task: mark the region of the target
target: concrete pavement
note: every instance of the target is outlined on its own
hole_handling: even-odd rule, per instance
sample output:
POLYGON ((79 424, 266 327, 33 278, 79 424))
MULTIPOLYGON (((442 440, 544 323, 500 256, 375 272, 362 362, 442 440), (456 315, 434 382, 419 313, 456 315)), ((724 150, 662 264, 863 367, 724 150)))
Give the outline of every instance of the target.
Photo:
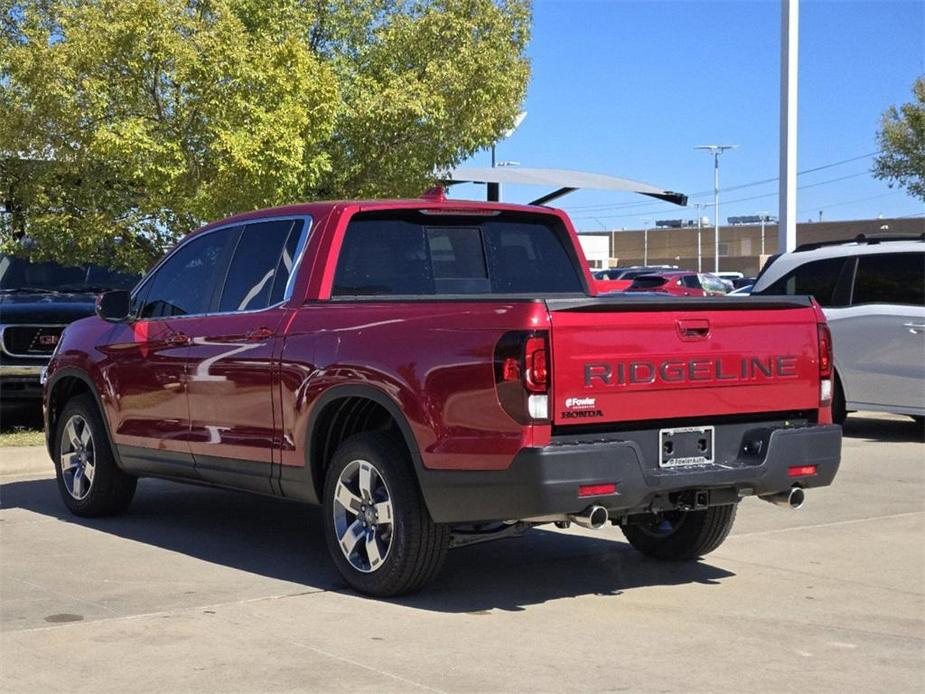
POLYGON ((626 544, 619 530, 535 529, 524 538, 454 550, 437 582, 419 595, 392 601, 373 601, 346 591, 327 558, 316 509, 254 496, 144 480, 129 513, 118 518, 87 521, 66 515, 43 451, 32 449, 26 471, 0 448, 0 529, 0 687, 4 692, 357 691, 734 691, 921 691, 925 684, 925 449, 915 425, 901 417, 852 417, 841 470, 833 487, 808 493, 806 508, 793 513, 750 498, 742 504, 734 533, 720 549, 694 565, 663 564, 642 558, 626 544))

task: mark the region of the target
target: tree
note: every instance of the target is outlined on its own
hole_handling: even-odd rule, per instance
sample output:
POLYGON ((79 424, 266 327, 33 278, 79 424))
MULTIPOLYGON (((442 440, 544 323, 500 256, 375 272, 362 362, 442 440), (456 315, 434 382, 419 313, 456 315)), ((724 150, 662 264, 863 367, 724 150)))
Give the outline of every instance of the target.
POLYGON ((914 100, 899 107, 892 106, 883 114, 878 139, 881 152, 874 162, 874 176, 906 189, 908 193, 925 201, 925 75, 915 81, 913 88, 914 100))
POLYGON ((512 122, 523 99, 530 68, 524 55, 530 24, 529 0, 0 0, 0 189, 9 213, 0 215, 0 248, 23 253, 23 237, 36 258, 103 262, 139 270, 179 236, 205 221, 239 211, 306 199, 418 194, 433 181, 434 171, 450 167, 496 140, 512 122))

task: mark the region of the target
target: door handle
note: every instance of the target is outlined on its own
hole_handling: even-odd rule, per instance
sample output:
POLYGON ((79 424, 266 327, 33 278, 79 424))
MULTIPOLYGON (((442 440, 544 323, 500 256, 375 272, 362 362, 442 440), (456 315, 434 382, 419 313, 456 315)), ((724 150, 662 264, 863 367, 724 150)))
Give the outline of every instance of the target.
POLYGON ((902 327, 908 328, 911 334, 917 334, 921 332, 925 332, 925 324, 908 323, 904 323, 902 327))
POLYGON ((682 340, 695 340, 704 339, 708 337, 710 333, 710 325, 708 319, 681 319, 677 321, 678 333, 682 340))
POLYGON ((185 333, 180 332, 170 334, 165 340, 168 345, 175 346, 181 346, 188 345, 190 341, 189 337, 185 333))
POLYGON ((258 327, 246 333, 245 338, 249 341, 260 341, 268 339, 274 335, 273 331, 266 327, 258 327))

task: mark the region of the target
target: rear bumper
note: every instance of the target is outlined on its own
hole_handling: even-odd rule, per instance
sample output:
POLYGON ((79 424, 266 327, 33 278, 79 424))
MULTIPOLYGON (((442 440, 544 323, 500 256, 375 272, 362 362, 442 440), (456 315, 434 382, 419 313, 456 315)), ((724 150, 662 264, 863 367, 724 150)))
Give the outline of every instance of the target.
POLYGON ((660 469, 657 464, 645 459, 642 446, 631 440, 617 440, 588 443, 567 443, 520 450, 509 469, 501 471, 425 471, 421 480, 427 506, 436 522, 456 523, 524 519, 564 513, 577 513, 591 504, 603 505, 615 515, 644 511, 673 492, 689 490, 710 491, 711 503, 727 503, 747 494, 765 495, 787 490, 795 484, 805 489, 830 485, 839 467, 842 435, 840 426, 828 425, 774 430, 769 432, 767 450, 763 459, 738 458, 724 464, 688 468, 660 469), (578 497, 579 485, 616 482, 617 494, 595 497, 578 497), (816 465, 816 475, 794 478, 787 476, 790 466, 816 465))

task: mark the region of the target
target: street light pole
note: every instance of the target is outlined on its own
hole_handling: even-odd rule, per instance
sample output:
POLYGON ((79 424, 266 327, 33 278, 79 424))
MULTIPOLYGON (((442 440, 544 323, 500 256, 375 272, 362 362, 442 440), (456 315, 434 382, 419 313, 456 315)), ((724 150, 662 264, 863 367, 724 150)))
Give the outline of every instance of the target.
POLYGON ((706 150, 713 156, 714 162, 714 270, 715 272, 719 272, 719 238, 720 228, 719 205, 719 156, 727 150, 737 148, 739 145, 705 145, 695 147, 695 149, 706 150))
MULTIPOLYGON (((487 183, 487 201, 501 202, 501 183, 487 183)), ((527 115, 527 111, 521 111, 515 118, 512 128, 502 133, 502 139, 508 139, 525 119, 527 115)), ((491 150, 491 167, 496 169, 496 145, 492 143, 491 150)))
POLYGON ((644 228, 644 252, 643 265, 648 267, 648 232, 649 220, 643 220, 644 228))
POLYGON ((765 254, 765 224, 768 216, 768 212, 760 212, 761 228, 761 255, 764 256, 765 254))
POLYGON ((702 272, 702 232, 703 210, 706 205, 703 203, 695 203, 698 212, 697 225, 697 249, 698 273, 702 272))

